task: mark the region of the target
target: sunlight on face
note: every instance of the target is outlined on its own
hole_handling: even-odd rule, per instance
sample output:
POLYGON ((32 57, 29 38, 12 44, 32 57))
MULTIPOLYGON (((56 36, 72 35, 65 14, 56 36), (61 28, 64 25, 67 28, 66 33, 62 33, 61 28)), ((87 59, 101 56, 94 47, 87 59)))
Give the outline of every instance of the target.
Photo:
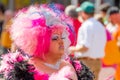
POLYGON ((59 57, 61 57, 64 53, 64 44, 63 39, 64 39, 66 38, 62 36, 62 32, 60 31, 57 31, 53 32, 51 37, 50 46, 49 53, 50 53, 59 57))

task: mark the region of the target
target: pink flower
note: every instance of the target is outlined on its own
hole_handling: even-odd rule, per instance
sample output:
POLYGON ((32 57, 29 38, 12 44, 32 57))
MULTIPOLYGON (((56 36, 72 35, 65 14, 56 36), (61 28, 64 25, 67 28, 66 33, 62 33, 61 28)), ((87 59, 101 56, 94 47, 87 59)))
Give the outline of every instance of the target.
POLYGON ((79 70, 79 72, 82 68, 82 67, 79 61, 75 60, 77 61, 74 61, 75 65, 75 69, 76 71, 79 70))
POLYGON ((45 26, 47 25, 45 24, 46 22, 44 17, 41 18, 37 18, 39 19, 32 20, 33 27, 38 26, 39 26, 39 25, 44 27, 45 26))
POLYGON ((20 62, 24 60, 23 56, 19 56, 15 59, 19 62, 20 62))

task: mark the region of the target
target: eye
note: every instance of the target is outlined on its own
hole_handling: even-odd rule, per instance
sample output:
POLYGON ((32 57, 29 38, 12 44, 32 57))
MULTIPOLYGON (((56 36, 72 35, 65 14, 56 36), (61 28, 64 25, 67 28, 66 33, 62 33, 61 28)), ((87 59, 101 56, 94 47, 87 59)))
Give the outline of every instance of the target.
POLYGON ((65 37, 61 37, 61 39, 65 39, 65 37))
POLYGON ((51 36, 53 37, 50 39, 54 40, 58 40, 61 39, 61 40, 65 39, 65 36, 61 36, 56 34, 51 36))
POLYGON ((53 37, 52 35, 52 40, 58 40, 60 38, 56 35, 54 35, 53 37))

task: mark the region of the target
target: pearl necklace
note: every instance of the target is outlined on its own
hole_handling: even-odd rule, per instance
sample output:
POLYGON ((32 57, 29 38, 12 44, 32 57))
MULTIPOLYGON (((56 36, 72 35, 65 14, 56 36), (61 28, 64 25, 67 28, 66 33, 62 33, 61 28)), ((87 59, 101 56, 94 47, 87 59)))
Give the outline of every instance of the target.
POLYGON ((61 60, 60 60, 55 63, 57 64, 52 65, 54 64, 45 63, 43 64, 53 69, 59 70, 58 69, 60 68, 61 60))

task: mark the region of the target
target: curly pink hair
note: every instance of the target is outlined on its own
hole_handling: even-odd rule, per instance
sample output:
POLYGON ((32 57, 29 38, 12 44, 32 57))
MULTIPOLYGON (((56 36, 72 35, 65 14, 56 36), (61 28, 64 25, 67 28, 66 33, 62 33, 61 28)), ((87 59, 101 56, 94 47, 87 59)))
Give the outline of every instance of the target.
MULTIPOLYGON (((64 23, 65 22, 61 20, 59 16, 58 18, 55 13, 50 9, 46 7, 45 6, 43 10, 43 7, 38 7, 40 8, 33 6, 29 7, 31 8, 20 10, 22 11, 19 11, 15 18, 14 17, 13 23, 11 27, 11 36, 15 44, 26 53, 30 53, 29 54, 34 56, 39 57, 42 59, 44 58, 44 54, 48 52, 49 51, 49 47, 50 43, 51 35, 55 28, 59 28, 60 30, 64 30, 66 37, 68 38, 69 34, 68 30, 68 26, 64 23)), ((70 43, 69 39, 67 39, 66 43, 67 47, 71 44, 70 43)))

